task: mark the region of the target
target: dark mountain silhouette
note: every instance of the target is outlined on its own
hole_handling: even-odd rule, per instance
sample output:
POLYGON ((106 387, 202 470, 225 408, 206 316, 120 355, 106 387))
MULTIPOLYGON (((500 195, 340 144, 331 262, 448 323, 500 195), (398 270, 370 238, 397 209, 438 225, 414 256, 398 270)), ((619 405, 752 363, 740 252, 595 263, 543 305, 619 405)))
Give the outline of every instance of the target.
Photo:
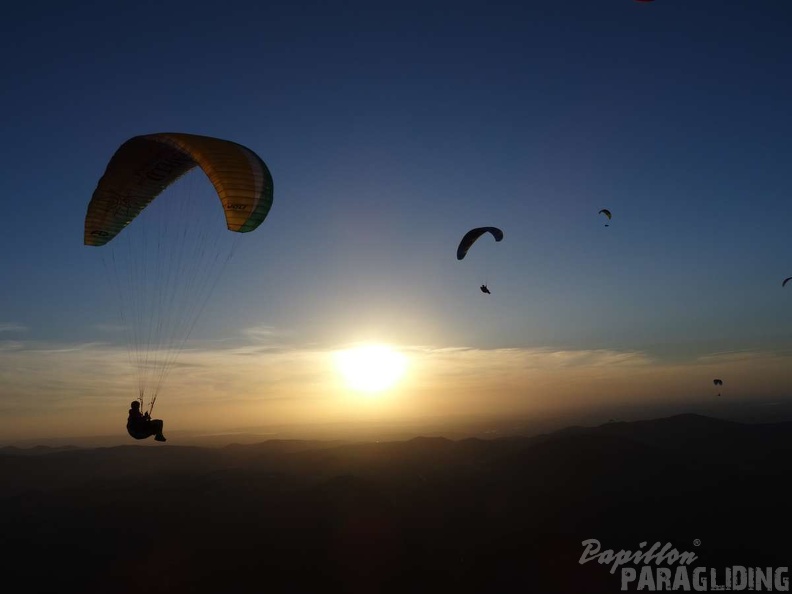
POLYGON ((60 447, 42 446, 40 445, 28 448, 22 448, 14 446, 8 446, 0 447, 0 455, 7 454, 11 455, 15 454, 20 455, 36 455, 49 454, 58 451, 66 451, 79 449, 75 446, 58 446, 60 447))
POLYGON ((650 421, 608 423, 598 427, 572 427, 555 433, 523 438, 469 439, 418 438, 401 442, 365 443, 276 441, 220 448, 128 446, 96 449, 0 450, 0 497, 6 580, 34 592, 434 592, 619 592, 619 576, 597 562, 579 563, 585 539, 599 539, 603 549, 639 550, 639 543, 671 543, 677 550, 695 552, 697 566, 721 568, 734 565, 783 568, 789 564, 788 497, 792 480, 792 423, 748 425, 690 414, 650 421))

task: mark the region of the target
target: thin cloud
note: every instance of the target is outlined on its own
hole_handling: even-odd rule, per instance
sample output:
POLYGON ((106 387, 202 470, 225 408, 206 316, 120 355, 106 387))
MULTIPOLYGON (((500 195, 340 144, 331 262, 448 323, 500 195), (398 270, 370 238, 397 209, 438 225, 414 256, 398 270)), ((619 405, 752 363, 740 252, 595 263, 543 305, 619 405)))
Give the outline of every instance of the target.
POLYGON ((707 365, 720 365, 731 364, 739 362, 789 356, 772 351, 754 351, 747 350, 743 351, 735 351, 716 353, 698 357, 696 362, 707 365))
MULTIPOLYGON (((241 418, 257 421, 334 418, 342 420, 369 406, 388 406, 393 417, 428 414, 485 414, 596 408, 613 402, 650 402, 652 398, 687 402, 691 396, 710 396, 713 367, 729 364, 728 395, 749 394, 760 386, 763 399, 774 400, 787 388, 792 357, 770 352, 717 353, 679 363, 656 360, 642 351, 529 348, 486 349, 419 345, 396 346, 409 360, 407 374, 388 400, 370 400, 365 406, 348 390, 334 365, 333 356, 339 345, 283 346, 276 351, 262 344, 213 344, 191 342, 170 370, 156 407, 167 419, 176 411, 181 423, 199 425, 212 415, 220 415, 239 426, 241 418)), ((70 427, 86 416, 115 424, 138 393, 138 373, 125 346, 96 342, 74 344, 0 341, 0 386, 0 432, 12 429, 24 416, 33 423, 57 413, 56 421, 70 427)))
POLYGON ((24 343, 20 341, 13 341, 8 340, 4 341, 0 341, 0 351, 4 352, 7 351, 16 351, 24 349, 24 343))
POLYGON ((297 347, 289 338, 293 333, 287 330, 268 325, 258 325, 245 328, 241 331, 241 339, 227 341, 227 346, 233 349, 234 355, 239 356, 253 357, 261 355, 288 352, 293 350, 297 347))
POLYGON ((620 351, 599 349, 595 350, 561 350, 545 348, 534 348, 478 349, 460 347, 450 348, 446 347, 434 349, 427 347, 418 347, 410 350, 416 355, 440 365, 447 365, 451 369, 455 368, 467 373, 480 373, 482 369, 489 371, 508 369, 519 370, 549 370, 583 368, 601 368, 647 366, 653 364, 653 359, 643 352, 637 351, 620 351))
POLYGON ((286 330, 279 329, 274 326, 266 325, 258 325, 246 328, 242 330, 242 334, 246 337, 252 340, 270 340, 273 338, 283 336, 288 334, 286 330))
POLYGON ((0 332, 27 332, 29 329, 25 326, 20 324, 12 323, 0 323, 0 332))

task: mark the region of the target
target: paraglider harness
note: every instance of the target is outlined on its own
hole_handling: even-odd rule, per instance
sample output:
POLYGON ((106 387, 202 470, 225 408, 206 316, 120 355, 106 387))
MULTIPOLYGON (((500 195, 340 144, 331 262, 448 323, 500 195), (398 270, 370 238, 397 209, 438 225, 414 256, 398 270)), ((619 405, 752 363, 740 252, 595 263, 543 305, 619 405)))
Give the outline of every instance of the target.
MULTIPOLYGON (((139 431, 133 428, 128 421, 127 428, 128 433, 135 439, 145 439, 151 436, 150 431, 139 431)), ((157 395, 155 394, 150 403, 148 411, 142 414, 142 419, 147 422, 150 421, 157 395)), ((137 400, 140 402, 140 408, 142 411, 144 404, 144 397, 142 389, 137 400)))

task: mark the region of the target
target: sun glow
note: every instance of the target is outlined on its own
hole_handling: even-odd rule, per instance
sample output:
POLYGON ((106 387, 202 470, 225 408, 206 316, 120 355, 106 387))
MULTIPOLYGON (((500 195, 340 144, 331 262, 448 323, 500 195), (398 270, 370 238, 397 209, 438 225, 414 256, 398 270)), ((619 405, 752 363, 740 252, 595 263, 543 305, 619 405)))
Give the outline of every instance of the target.
POLYGON ((371 393, 379 392, 392 387, 401 379, 406 370, 407 360, 404 355, 385 345, 363 345, 336 353, 336 366, 350 388, 359 391, 371 393))

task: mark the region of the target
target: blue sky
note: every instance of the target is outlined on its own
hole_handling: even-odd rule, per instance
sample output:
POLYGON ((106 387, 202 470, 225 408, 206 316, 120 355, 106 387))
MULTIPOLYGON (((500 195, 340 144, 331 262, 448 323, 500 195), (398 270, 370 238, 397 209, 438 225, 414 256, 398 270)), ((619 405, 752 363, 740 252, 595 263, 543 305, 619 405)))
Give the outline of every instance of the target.
MULTIPOLYGON (((240 244, 222 286, 191 335, 212 376, 213 343, 240 349, 262 348, 252 372, 246 406, 261 406, 255 422, 276 419, 317 420, 330 408, 343 421, 348 404, 329 405, 326 386, 306 380, 322 369, 322 355, 359 341, 385 342, 413 354, 412 381, 389 396, 404 416, 445 411, 479 412, 480 390, 513 394, 496 411, 528 413, 564 399, 561 380, 543 376, 560 354, 585 382, 606 374, 589 395, 591 402, 608 397, 692 400, 709 395, 712 372, 731 376, 732 398, 781 398, 791 392, 786 370, 792 350, 792 294, 779 285, 792 271, 788 159, 791 134, 792 7, 786 1, 570 0, 503 4, 476 2, 323 3, 185 2, 14 6, 0 25, 4 154, 0 251, 1 416, 26 436, 65 432, 46 412, 55 407, 65 422, 83 411, 80 396, 95 392, 103 421, 90 430, 110 432, 111 420, 128 402, 125 384, 103 380, 93 356, 106 356, 119 341, 100 329, 117 321, 96 251, 81 245, 85 208, 109 158, 123 141, 138 134, 178 131, 231 139, 257 151, 273 173, 276 200, 267 221, 240 244), (479 244, 462 263, 455 260, 456 244, 467 229, 484 224, 503 228, 504 242, 479 244), (482 386, 440 382, 446 363, 481 378, 482 386), (622 369, 615 380, 602 369, 623 357, 641 359, 646 375, 622 369), (427 409, 415 403, 438 383, 459 396, 437 397, 427 409), (497 383, 498 360, 521 372, 505 387, 497 383), (289 400, 303 415, 270 404, 279 397, 289 400), (296 369, 276 387, 272 369, 296 369), (597 213, 603 207, 614 212, 609 228, 597 213), (687 383, 662 383, 673 376, 690 378, 687 383), (59 368, 85 371, 67 379, 59 368), (486 279, 493 295, 477 291, 486 279)), ((178 376, 162 405, 175 423, 190 377, 178 376)), ((241 392, 218 387, 216 397, 206 396, 206 415, 241 392)))

